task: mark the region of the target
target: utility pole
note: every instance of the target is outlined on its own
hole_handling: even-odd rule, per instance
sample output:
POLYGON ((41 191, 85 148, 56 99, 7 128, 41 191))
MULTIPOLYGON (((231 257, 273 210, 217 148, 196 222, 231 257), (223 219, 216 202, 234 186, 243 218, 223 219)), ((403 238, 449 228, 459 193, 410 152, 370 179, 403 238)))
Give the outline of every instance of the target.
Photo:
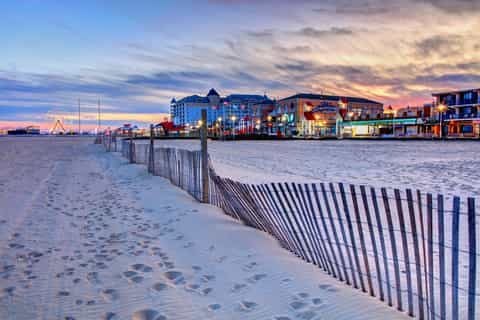
POLYGON ((78 133, 80 136, 81 132, 81 114, 80 99, 78 99, 78 133))
POLYGON ((98 126, 97 133, 98 135, 101 131, 101 120, 100 105, 100 98, 98 101, 98 126))

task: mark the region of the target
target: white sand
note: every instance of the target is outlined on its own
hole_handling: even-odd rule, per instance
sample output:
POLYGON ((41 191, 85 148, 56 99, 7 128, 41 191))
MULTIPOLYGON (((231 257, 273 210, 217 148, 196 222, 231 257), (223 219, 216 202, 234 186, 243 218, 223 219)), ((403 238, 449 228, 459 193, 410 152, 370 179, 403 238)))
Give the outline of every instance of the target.
MULTIPOLYGON (((447 196, 457 195, 463 198, 470 196, 477 197, 480 193, 480 171, 478 166, 480 159, 480 143, 476 141, 396 141, 328 140, 326 141, 248 141, 222 142, 212 141, 209 145, 209 150, 215 169, 219 175, 232 178, 240 182, 255 183, 284 182, 288 181, 301 182, 324 182, 362 184, 378 187, 406 188, 419 189, 425 192, 441 193, 447 196)), ((156 140, 156 146, 167 146, 188 149, 199 149, 199 141, 191 140, 156 140)))
POLYGON ((117 155, 105 153, 89 139, 67 138, 1 138, 0 143, 0 209, 0 319, 302 319, 390 319, 407 317, 382 303, 339 282, 284 250, 268 235, 244 226, 229 218, 216 208, 200 204, 162 178, 149 176, 143 166, 129 165, 117 155))

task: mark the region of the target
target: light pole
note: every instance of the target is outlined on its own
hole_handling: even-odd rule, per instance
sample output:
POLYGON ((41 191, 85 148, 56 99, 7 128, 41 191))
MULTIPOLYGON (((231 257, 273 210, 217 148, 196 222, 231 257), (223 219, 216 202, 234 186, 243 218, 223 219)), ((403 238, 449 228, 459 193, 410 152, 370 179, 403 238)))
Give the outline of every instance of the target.
POLYGON ((272 117, 273 116, 269 115, 267 117, 268 124, 267 122, 267 134, 273 133, 272 132, 272 117))
POLYGON ((315 135, 320 136, 321 134, 321 130, 322 129, 318 130, 319 125, 318 127, 318 121, 320 118, 319 114, 315 114, 314 116, 315 122, 314 126, 315 130, 315 135))
POLYGON ((337 113, 336 120, 336 134, 338 139, 342 139, 341 127, 343 122, 343 120, 347 112, 346 104, 341 98, 338 103, 337 113))
POLYGON ((217 123, 218 123, 220 128, 220 132, 222 139, 222 141, 224 137, 222 123, 222 117, 218 117, 217 119, 217 123))
POLYGON ((232 134, 234 140, 235 138, 235 124, 236 116, 231 116, 232 126, 232 134))
POLYGON ((441 103, 437 106, 438 111, 439 111, 440 125, 439 138, 442 139, 443 139, 443 114, 444 112, 447 108, 445 104, 441 103))

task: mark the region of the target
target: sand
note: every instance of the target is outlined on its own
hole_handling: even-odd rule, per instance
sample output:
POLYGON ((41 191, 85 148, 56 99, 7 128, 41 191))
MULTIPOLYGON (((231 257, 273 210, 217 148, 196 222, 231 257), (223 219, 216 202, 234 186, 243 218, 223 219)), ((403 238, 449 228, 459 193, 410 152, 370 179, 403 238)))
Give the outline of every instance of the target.
POLYGON ((144 166, 129 165, 118 154, 106 153, 89 138, 18 138, 0 139, 0 273, 0 319, 312 319, 391 319, 408 317, 383 303, 339 282, 284 250, 268 235, 242 225, 223 214, 218 208, 200 204, 164 179, 148 175, 144 166))
MULTIPOLYGON (((478 197, 480 190, 478 164, 480 160, 480 143, 476 141, 397 141, 328 140, 324 141, 247 141, 225 142, 213 141, 209 143, 209 151, 216 171, 219 175, 246 183, 293 182, 326 182, 354 184, 363 184, 376 187, 399 188, 403 190, 407 188, 419 189, 425 192, 440 193, 446 196, 478 197)), ((166 146, 187 149, 199 149, 199 140, 156 140, 156 147, 166 146)), ((148 143, 147 139, 136 143, 148 143)))

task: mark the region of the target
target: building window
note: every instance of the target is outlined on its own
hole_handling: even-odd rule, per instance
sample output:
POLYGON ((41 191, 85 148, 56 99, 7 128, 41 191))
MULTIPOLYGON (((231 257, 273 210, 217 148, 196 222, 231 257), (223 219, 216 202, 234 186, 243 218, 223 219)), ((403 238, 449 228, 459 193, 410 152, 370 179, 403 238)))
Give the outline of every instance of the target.
POLYGON ((465 92, 463 96, 464 100, 464 104, 469 104, 473 102, 473 97, 472 92, 465 92))

